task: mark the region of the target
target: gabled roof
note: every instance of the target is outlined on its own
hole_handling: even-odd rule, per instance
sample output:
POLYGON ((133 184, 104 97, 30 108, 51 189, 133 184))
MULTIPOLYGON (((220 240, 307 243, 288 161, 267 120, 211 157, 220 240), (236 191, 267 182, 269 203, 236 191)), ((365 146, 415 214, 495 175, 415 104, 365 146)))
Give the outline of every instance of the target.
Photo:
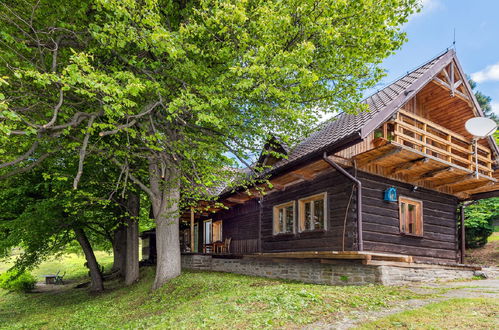
MULTIPOLYGON (((368 97, 362 102, 368 105, 369 111, 353 114, 342 113, 323 125, 320 129, 298 144, 288 153, 288 158, 277 162, 270 173, 275 173, 301 160, 321 155, 324 151, 330 151, 336 147, 350 141, 359 141, 367 136, 389 118, 451 62, 454 60, 458 69, 463 77, 465 77, 454 50, 450 49, 417 68, 381 90, 368 97)), ((484 116, 473 94, 470 93, 479 115, 484 116)), ((497 154, 499 150, 492 137, 489 141, 491 146, 497 154)), ((466 86, 471 90, 467 81, 463 79, 466 86)))

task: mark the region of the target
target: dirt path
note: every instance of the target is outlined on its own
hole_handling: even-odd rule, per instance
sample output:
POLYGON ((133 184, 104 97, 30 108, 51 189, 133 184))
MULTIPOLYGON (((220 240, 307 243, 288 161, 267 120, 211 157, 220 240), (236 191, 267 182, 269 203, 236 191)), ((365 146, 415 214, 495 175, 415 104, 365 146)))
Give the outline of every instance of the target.
POLYGON ((351 329, 358 325, 408 310, 416 309, 432 303, 446 300, 454 298, 499 298, 499 278, 494 279, 489 279, 460 282, 438 283, 425 283, 417 286, 409 287, 409 289, 417 293, 424 293, 429 294, 442 292, 439 296, 426 299, 415 299, 399 302, 394 306, 382 310, 372 311, 356 311, 349 314, 335 322, 326 324, 318 322, 308 326, 304 329, 351 329))

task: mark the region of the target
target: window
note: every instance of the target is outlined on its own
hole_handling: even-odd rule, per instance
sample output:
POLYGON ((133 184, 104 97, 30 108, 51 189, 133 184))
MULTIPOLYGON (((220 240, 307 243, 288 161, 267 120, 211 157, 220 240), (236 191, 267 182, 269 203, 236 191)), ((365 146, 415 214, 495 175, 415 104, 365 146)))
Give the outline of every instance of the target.
POLYGON ((217 242, 222 241, 222 221, 215 221, 217 222, 213 222, 212 228, 213 234, 213 242, 217 242))
POLYGON ((423 236, 423 224, 422 207, 423 209, 422 201, 412 199, 400 196, 399 201, 399 206, 400 228, 400 232, 404 234, 418 236, 423 236))
POLYGON ((299 232, 309 231, 322 230, 326 229, 326 219, 327 209, 326 205, 327 195, 326 193, 322 193, 317 195, 312 196, 299 200, 299 232))
POLYGON ((295 211, 295 206, 294 202, 289 202, 284 204, 278 205, 274 207, 273 230, 274 235, 277 234, 290 233, 294 233, 295 211))

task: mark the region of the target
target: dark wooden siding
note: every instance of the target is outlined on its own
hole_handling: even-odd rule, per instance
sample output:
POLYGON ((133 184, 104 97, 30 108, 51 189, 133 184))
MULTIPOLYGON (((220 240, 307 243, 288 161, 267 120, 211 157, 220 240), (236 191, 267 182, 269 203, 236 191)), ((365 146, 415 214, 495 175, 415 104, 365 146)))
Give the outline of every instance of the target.
POLYGON ((230 252, 238 254, 243 253, 249 253, 258 252, 259 226, 260 204, 258 199, 254 199, 246 202, 246 203, 234 206, 227 210, 222 211, 215 214, 212 219, 214 221, 223 220, 222 229, 223 239, 232 238, 231 248, 230 252))
MULTIPOLYGON (((263 203, 261 228, 262 252, 297 251, 314 250, 312 251, 329 250, 341 250, 342 246, 343 228, 343 224, 348 202, 352 188, 352 184, 343 176, 335 172, 328 172, 311 181, 307 181, 296 184, 287 188, 283 191, 272 193, 265 197, 263 203), (307 197, 322 192, 327 192, 328 199, 327 204, 329 209, 328 216, 327 230, 320 232, 299 233, 282 235, 273 236, 273 206, 307 197)), ((345 247, 347 251, 354 249, 354 240, 355 224, 352 220, 352 215, 356 207, 355 198, 352 199, 350 206, 347 224, 345 247)), ((297 228, 298 219, 296 219, 295 227, 297 228)), ((298 213, 298 204, 296 210, 298 213)))
POLYGON ((359 171, 359 178, 363 185, 363 228, 364 250, 369 251, 376 251, 406 254, 414 256, 416 260, 427 261, 455 262, 457 257, 457 224, 456 219, 457 199, 451 196, 425 189, 419 189, 413 192, 412 186, 365 173, 359 171), (396 187, 398 195, 423 200, 423 238, 400 235, 399 230, 399 212, 398 203, 383 202, 383 191, 391 186, 396 187))
POLYGON ((253 239, 258 238, 259 203, 257 199, 253 199, 243 204, 233 206, 229 209, 217 213, 212 217, 213 221, 223 220, 223 238, 231 237, 234 239, 253 239))

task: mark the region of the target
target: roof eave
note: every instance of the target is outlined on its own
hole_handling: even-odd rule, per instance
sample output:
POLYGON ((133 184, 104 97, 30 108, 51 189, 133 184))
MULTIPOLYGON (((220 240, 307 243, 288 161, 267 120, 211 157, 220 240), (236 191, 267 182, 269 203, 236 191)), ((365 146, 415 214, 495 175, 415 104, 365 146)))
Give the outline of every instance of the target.
MULTIPOLYGON (((284 172, 288 172, 301 167, 308 163, 312 162, 319 159, 323 157, 324 152, 331 153, 335 153, 340 151, 344 149, 361 141, 360 131, 354 131, 353 133, 340 140, 322 148, 315 150, 315 151, 295 160, 292 161, 282 166, 267 172, 259 178, 268 177, 274 177, 284 172)), ((219 199, 223 199, 229 196, 242 190, 243 188, 239 187, 235 189, 224 193, 219 195, 219 199)))

